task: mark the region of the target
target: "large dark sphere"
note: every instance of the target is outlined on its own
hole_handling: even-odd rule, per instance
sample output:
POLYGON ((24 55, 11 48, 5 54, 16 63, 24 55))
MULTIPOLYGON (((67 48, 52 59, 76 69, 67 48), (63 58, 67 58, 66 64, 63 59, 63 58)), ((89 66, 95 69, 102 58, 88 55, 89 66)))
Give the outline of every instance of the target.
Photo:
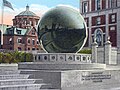
POLYGON ((82 48, 86 41, 87 35, 87 30, 86 25, 83 18, 82 17, 78 11, 70 7, 66 6, 58 6, 50 10, 46 13, 43 16, 40 21, 38 25, 38 38, 45 51, 49 52, 50 53, 75 53, 79 51, 82 48))

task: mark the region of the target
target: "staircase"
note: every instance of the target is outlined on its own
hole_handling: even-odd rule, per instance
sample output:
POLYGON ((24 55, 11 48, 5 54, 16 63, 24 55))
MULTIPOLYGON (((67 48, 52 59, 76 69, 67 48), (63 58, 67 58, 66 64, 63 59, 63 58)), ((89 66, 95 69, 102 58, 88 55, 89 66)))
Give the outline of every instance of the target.
POLYGON ((52 85, 43 83, 43 80, 41 79, 34 79, 33 80, 32 75, 22 74, 20 74, 20 70, 19 72, 17 64, 0 64, 0 90, 48 90, 52 87, 50 86, 52 85), (38 82, 40 83, 37 83, 38 82))

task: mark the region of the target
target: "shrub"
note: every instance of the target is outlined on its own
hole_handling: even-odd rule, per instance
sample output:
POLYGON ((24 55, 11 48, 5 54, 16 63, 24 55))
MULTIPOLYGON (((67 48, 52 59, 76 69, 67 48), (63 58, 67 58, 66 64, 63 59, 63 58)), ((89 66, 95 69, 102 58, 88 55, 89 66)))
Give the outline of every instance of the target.
POLYGON ((85 49, 83 50, 82 50, 78 53, 87 54, 91 54, 92 53, 91 49, 85 49))
POLYGON ((25 62, 32 62, 33 60, 33 55, 30 53, 28 53, 15 51, 14 52, 10 52, 4 53, 0 52, 0 63, 12 63, 25 62))

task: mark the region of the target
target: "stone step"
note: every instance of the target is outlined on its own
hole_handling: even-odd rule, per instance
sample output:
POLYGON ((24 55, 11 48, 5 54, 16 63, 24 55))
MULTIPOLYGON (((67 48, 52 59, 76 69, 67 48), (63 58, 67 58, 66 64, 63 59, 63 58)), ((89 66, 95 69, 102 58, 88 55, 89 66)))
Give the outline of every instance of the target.
POLYGON ((23 85, 8 85, 0 86, 0 90, 40 90, 40 89, 43 84, 25 84, 23 85))
POLYGON ((62 90, 60 89, 39 89, 42 90, 62 90))
POLYGON ((37 81, 40 80, 38 81, 42 83, 44 81, 41 79, 10 79, 8 80, 0 80, 0 86, 5 85, 14 85, 27 84, 33 84, 37 81))
POLYGON ((52 85, 50 84, 44 84, 39 88, 42 89, 52 89, 52 85))
POLYGON ((28 79, 30 75, 20 74, 11 74, 9 75, 0 75, 0 80, 13 79, 28 79))
POLYGON ((18 64, 0 64, 0 69, 5 70, 18 70, 18 64))
POLYGON ((18 70, 10 70, 4 69, 6 70, 0 69, 0 75, 2 75, 7 74, 5 75, 12 74, 19 74, 21 72, 18 70))

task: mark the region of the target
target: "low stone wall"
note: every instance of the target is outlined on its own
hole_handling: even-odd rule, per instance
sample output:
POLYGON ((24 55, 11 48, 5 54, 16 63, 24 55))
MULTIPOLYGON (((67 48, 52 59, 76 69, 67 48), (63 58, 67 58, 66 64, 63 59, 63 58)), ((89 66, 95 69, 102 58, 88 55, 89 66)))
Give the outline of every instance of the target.
POLYGON ((36 53, 38 54, 34 54, 34 61, 37 62, 78 62, 87 63, 91 63, 91 54, 82 54, 68 53, 63 54, 65 53, 36 53))

